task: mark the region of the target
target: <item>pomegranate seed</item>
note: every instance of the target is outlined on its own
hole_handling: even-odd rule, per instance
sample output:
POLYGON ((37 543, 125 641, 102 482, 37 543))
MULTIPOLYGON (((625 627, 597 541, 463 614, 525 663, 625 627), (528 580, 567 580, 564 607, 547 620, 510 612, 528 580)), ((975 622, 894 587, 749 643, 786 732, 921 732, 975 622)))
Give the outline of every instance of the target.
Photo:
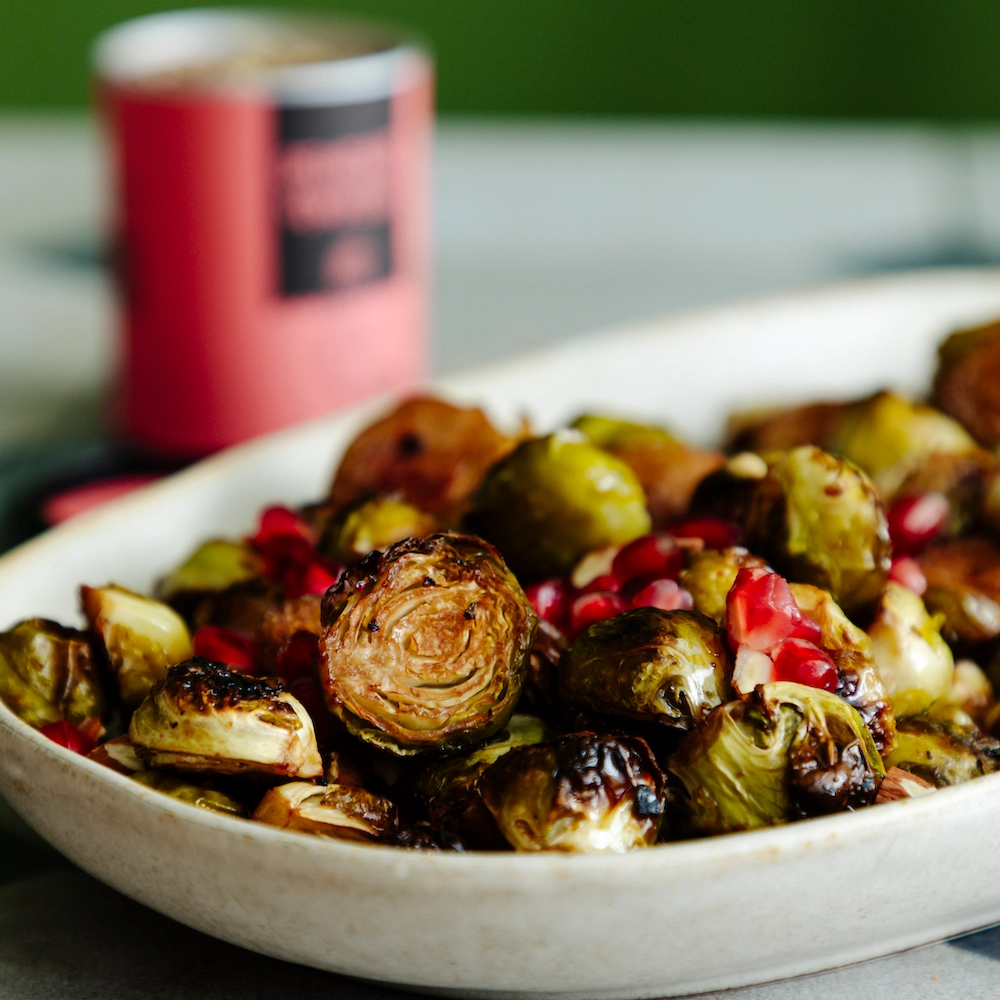
POLYGON ((927 580, 919 564, 912 558, 908 556, 900 556, 893 558, 888 578, 907 588, 919 596, 923 596, 928 586, 927 580))
POLYGON ((338 582, 344 571, 343 567, 313 553, 309 562, 292 564, 284 574, 284 597, 289 600, 308 594, 322 594, 338 582))
POLYGON ((604 592, 617 593, 622 590, 622 581, 612 574, 598 576, 580 590, 579 593, 585 593, 604 592))
POLYGON ((569 581, 559 578, 550 578, 527 588, 526 594, 538 618, 548 622, 563 631, 568 630, 571 593, 569 581))
POLYGON ((732 648, 737 649, 743 644, 760 651, 767 651, 778 642, 791 636, 802 624, 804 618, 784 578, 772 571, 758 567, 741 569, 727 597, 727 630, 732 648))
POLYGON ((676 538, 697 538, 703 541, 707 549, 722 549, 738 545, 742 538, 742 529, 737 523, 721 518, 709 516, 709 517, 690 518, 677 523, 668 528, 668 533, 676 538))
POLYGON ((276 673, 287 683, 291 683, 303 677, 311 679, 315 677, 319 656, 319 638, 315 635, 304 630, 295 632, 284 644, 276 655, 275 664, 276 673))
POLYGON ((772 650, 771 657, 774 664, 776 680, 789 681, 833 692, 838 686, 839 678, 833 661, 827 653, 810 642, 800 639, 790 638, 782 641, 772 650))
POLYGON ((45 724, 39 728, 40 732, 54 742, 66 748, 83 755, 87 755, 96 747, 97 743, 80 729, 66 720, 45 724))
POLYGON ((680 609, 689 610, 693 608, 694 604, 692 595, 671 579, 662 579, 653 581, 639 591, 632 599, 630 604, 630 608, 651 607, 667 611, 680 609))
POLYGON ((612 617, 627 609, 627 605, 625 601, 619 594, 607 592, 595 592, 578 596, 573 602, 571 608, 571 625, 574 633, 581 632, 593 623, 612 617))
POLYGON ((942 529, 950 514, 950 503, 944 494, 934 492, 903 498, 892 504, 887 515, 889 531, 895 553, 914 555, 928 545, 942 529))
POLYGON ((773 662, 767 654, 744 645, 739 647, 736 655, 732 681, 732 685, 737 692, 742 695, 749 695, 758 685, 771 682, 776 679, 773 662))
POLYGON ((192 644, 195 655, 224 664, 234 671, 251 675, 255 673, 255 663, 252 645, 249 640, 230 630, 215 626, 207 625, 198 629, 193 638, 192 644))
POLYGON ((84 737, 92 742, 96 746, 100 741, 106 732, 106 728, 98 718, 91 717, 82 721, 77 728, 84 737))
POLYGON ((821 645, 823 636, 821 626, 811 618, 800 612, 801 618, 789 637, 790 638, 806 640, 818 646, 821 645))
POLYGON ((676 577, 683 567, 683 553, 677 546, 673 538, 667 534, 650 534, 637 539, 624 547, 613 560, 611 572, 621 584, 640 577, 655 578, 676 577))
POLYGON ((259 529, 250 541, 264 556, 265 574, 273 579, 280 579, 291 566, 308 563, 313 556, 313 550, 316 539, 312 530, 295 512, 283 507, 272 507, 262 512, 259 529))

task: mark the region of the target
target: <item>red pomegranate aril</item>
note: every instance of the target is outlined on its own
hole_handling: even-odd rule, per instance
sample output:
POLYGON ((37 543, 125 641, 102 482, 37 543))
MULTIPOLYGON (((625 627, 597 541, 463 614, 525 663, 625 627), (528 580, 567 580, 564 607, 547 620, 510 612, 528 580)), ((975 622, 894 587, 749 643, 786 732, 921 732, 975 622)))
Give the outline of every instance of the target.
POLYGON ((294 633, 284 644, 278 652, 275 659, 275 671, 287 684, 304 677, 311 679, 315 678, 319 655, 319 639, 315 634, 302 630, 294 633))
POLYGON ((285 599, 290 600, 308 594, 323 594, 338 582, 344 571, 343 567, 314 554, 310 562, 292 564, 284 575, 285 599))
POLYGON ((889 579, 903 586, 922 597, 927 590, 928 582, 918 562, 909 556, 898 556, 893 558, 889 574, 889 579))
POLYGON ((622 584, 639 577, 654 578, 665 578, 676 577, 683 568, 684 559, 682 550, 678 548, 673 538, 668 534, 659 533, 643 536, 623 547, 615 557, 610 572, 622 584))
POLYGON ((40 732, 54 742, 66 748, 83 755, 89 754, 96 747, 97 742, 68 721, 64 720, 44 725, 39 728, 40 732))
POLYGON ((806 640, 790 638, 782 641, 770 652, 775 669, 775 676, 778 681, 789 681, 832 692, 837 688, 839 681, 838 675, 832 659, 826 652, 806 640))
POLYGON ((789 638, 806 640, 818 646, 821 644, 822 636, 822 629, 820 625, 811 618, 802 614, 800 620, 791 633, 789 638))
POLYGON ((316 541, 312 529, 293 511, 285 507, 275 506, 264 510, 261 515, 258 530, 251 540, 260 549, 280 540, 296 538, 306 541, 312 547, 316 541))
POLYGON ((230 630, 216 626, 207 625, 198 629, 193 638, 192 643, 194 655, 227 665, 231 670, 252 675, 255 671, 255 662, 252 644, 249 640, 230 630))
POLYGON ((568 628, 571 597, 571 586, 567 580, 560 578, 550 578, 528 587, 525 592, 538 618, 543 620, 564 631, 568 628))
POLYGON ((599 576, 579 590, 580 594, 599 592, 619 593, 623 588, 623 582, 615 576, 611 574, 599 576))
POLYGON ((574 633, 582 631, 593 623, 613 617, 628 608, 625 601, 619 594, 608 592, 595 592, 578 596, 573 602, 571 608, 571 627, 574 633))
POLYGON ((894 550, 897 554, 912 555, 922 550, 940 533, 950 514, 950 503, 944 494, 934 492, 903 498, 892 504, 887 513, 888 527, 894 550))
POLYGON ((707 549, 722 549, 738 545, 742 539, 742 529, 737 523, 721 518, 709 516, 708 517, 690 518, 676 523, 667 529, 669 534, 677 538, 697 538, 703 541, 707 549))
POLYGON ((654 580, 638 592, 631 600, 630 608, 652 607, 667 611, 674 610, 691 610, 694 605, 692 594, 670 579, 654 580))
POLYGON ((766 651, 783 639, 789 638, 801 624, 804 618, 784 578, 772 571, 756 567, 741 569, 727 597, 727 630, 732 650, 743 644, 760 651, 766 651))

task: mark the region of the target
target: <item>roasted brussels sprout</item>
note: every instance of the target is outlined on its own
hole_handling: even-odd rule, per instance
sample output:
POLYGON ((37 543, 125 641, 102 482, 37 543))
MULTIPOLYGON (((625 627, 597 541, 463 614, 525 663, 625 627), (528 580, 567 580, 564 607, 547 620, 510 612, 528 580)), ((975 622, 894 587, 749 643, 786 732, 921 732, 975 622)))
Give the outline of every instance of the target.
POLYGON ((479 785, 484 802, 511 846, 520 851, 621 852, 654 844, 659 833, 665 808, 664 778, 647 744, 641 738, 601 736, 586 732, 572 734, 552 741, 512 750, 482 774, 479 785))
POLYGON ((724 623, 726 615, 726 598, 741 568, 766 568, 765 560, 750 554, 745 548, 733 547, 722 550, 708 549, 688 554, 685 567, 678 580, 679 584, 691 594, 694 602, 694 609, 712 618, 720 625, 724 623))
POLYGON ((241 803, 223 792, 204 788, 176 776, 153 770, 141 770, 130 776, 138 783, 193 806, 229 815, 244 817, 249 816, 249 810, 241 803))
POLYGON ((1000 769, 1000 742, 989 736, 982 734, 974 727, 961 727, 925 718, 914 717, 898 721, 898 744, 886 759, 886 767, 897 767, 912 773, 939 787, 957 784, 1000 769))
POLYGON ((949 694, 954 676, 954 663, 951 651, 940 635, 939 629, 943 616, 929 616, 920 596, 890 580, 879 603, 875 622, 867 629, 873 645, 875 665, 890 697, 896 718, 924 713, 936 702, 949 694))
POLYGON ((178 567, 160 581, 156 589, 156 596, 161 600, 172 605, 186 599, 196 599, 207 594, 219 592, 259 577, 263 569, 261 557, 246 543, 222 539, 213 539, 202 544, 178 567))
POLYGON ((957 707, 977 723, 982 723, 994 704, 993 688, 988 676, 976 663, 968 659, 961 659, 955 662, 952 684, 947 696, 947 702, 957 707))
POLYGON ((955 332, 940 345, 938 363, 933 386, 933 403, 960 422, 981 445, 992 449, 1000 444, 1000 322, 993 322, 984 326, 955 332))
POLYGON ((712 619, 696 611, 677 610, 667 611, 646 607, 627 611, 590 626, 561 658, 558 668, 559 692, 567 704, 589 712, 654 723, 685 731, 697 726, 710 711, 728 699, 732 665, 724 633, 712 619))
POLYGON ((822 690, 780 681, 759 686, 749 702, 731 702, 716 709, 701 726, 686 735, 666 767, 682 783, 686 794, 680 808, 683 826, 693 835, 711 835, 783 823, 794 819, 861 807, 872 803, 885 769, 870 734, 857 712, 840 697, 822 690))
POLYGON ((649 532, 650 520, 641 486, 627 464, 595 446, 578 431, 568 430, 525 441, 490 470, 477 494, 467 521, 469 528, 496 544, 513 570, 525 579, 567 575, 585 553, 606 545, 626 543, 649 532))
POLYGON ((450 851, 463 852, 467 849, 460 838, 446 831, 438 829, 423 821, 419 821, 412 825, 401 826, 384 841, 393 846, 409 849, 414 849, 434 851, 450 851))
POLYGON ((791 584, 790 589, 800 610, 821 628, 821 639, 819 644, 832 657, 838 676, 838 685, 835 692, 857 710, 866 724, 880 753, 885 754, 895 743, 895 720, 890 697, 876 667, 872 642, 868 635, 849 620, 827 591, 806 584, 791 584))
POLYGON ((634 423, 599 415, 583 415, 571 425, 585 434, 596 445, 621 459, 632 469, 644 491, 649 512, 655 526, 664 526, 687 513, 694 489, 704 477, 722 465, 725 460, 721 453, 686 446, 660 427, 634 423))
POLYGON ((495 848, 504 846, 505 842, 496 832, 496 827, 479 794, 478 783, 485 770, 514 748, 541 743, 549 738, 545 723, 541 719, 524 715, 513 715, 504 729, 483 746, 464 756, 443 758, 428 763, 417 782, 417 791, 424 802, 430 822, 435 827, 457 835, 475 848, 495 848))
POLYGON ((348 785, 319 786, 308 782, 291 782, 269 789, 251 817, 256 821, 281 828, 339 839, 362 841, 377 841, 393 831, 396 825, 396 807, 389 799, 357 787, 348 785))
POLYGON ((478 538, 447 532, 395 544, 382 553, 372 553, 344 575, 339 585, 326 594, 323 602, 320 677, 329 706, 355 736, 401 756, 420 751, 463 750, 483 742, 506 725, 520 694, 537 622, 524 592, 495 549, 478 538))
POLYGON ((102 641, 110 669, 117 682, 120 697, 126 706, 133 707, 140 703, 154 685, 165 676, 169 667, 186 659, 192 655, 191 639, 184 621, 168 605, 113 585, 102 588, 80 587, 82 609, 91 629, 102 641))
POLYGON ((923 599, 928 611, 945 617, 940 631, 950 643, 974 647, 995 638, 1000 634, 1000 549, 987 539, 973 536, 948 541, 932 546, 917 558, 928 583, 923 599))
POLYGON ((332 483, 330 501, 338 509, 381 494, 400 493, 407 502, 433 515, 446 525, 457 524, 487 470, 513 447, 514 441, 497 431, 479 408, 461 409, 437 399, 426 397, 408 400, 387 416, 363 430, 347 449, 332 483))
POLYGON ((171 668, 164 679, 158 682, 132 716, 128 733, 138 755, 149 767, 234 774, 254 773, 290 777, 315 778, 324 773, 311 720, 301 704, 273 678, 258 679, 230 670, 220 664, 195 657, 171 668))
POLYGON ((424 537, 439 529, 436 519, 395 495, 372 498, 347 510, 328 525, 320 545, 321 551, 330 558, 345 565, 353 565, 370 552, 383 550, 393 543, 412 537, 424 537))
POLYGON ((776 568, 790 579, 828 589, 836 602, 849 612, 877 601, 886 580, 890 563, 890 544, 885 514, 869 479, 854 466, 813 446, 802 446, 785 453, 768 453, 768 475, 756 481, 744 523, 747 547, 768 559, 776 568))
POLYGON ((77 725, 87 718, 103 718, 106 710, 104 698, 94 669, 90 644, 85 634, 45 619, 38 618, 24 621, 0 635, 0 699, 24 721, 35 728, 65 719, 77 725))

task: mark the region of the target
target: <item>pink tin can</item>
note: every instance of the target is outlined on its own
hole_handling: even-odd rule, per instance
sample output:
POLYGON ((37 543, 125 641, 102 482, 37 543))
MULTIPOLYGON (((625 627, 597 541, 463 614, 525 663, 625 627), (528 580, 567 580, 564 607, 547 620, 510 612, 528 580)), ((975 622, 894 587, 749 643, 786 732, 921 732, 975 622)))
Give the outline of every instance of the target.
POLYGON ((126 439, 148 451, 179 458, 192 457, 415 381, 425 373, 429 264, 429 167, 433 120, 433 67, 423 48, 372 25, 235 10, 192 10, 153 15, 122 24, 100 37, 94 52, 102 105, 109 128, 115 187, 113 222, 122 292, 122 349, 116 418, 126 439))

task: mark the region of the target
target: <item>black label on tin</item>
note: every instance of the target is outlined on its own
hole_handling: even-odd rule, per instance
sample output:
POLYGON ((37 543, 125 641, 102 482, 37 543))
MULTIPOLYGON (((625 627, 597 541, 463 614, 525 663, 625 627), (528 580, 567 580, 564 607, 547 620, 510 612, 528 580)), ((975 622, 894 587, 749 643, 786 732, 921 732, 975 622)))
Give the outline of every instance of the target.
POLYGON ((342 290, 385 279, 391 274, 389 103, 388 99, 360 104, 323 107, 283 107, 278 110, 278 161, 279 237, 281 290, 286 297, 342 290))

